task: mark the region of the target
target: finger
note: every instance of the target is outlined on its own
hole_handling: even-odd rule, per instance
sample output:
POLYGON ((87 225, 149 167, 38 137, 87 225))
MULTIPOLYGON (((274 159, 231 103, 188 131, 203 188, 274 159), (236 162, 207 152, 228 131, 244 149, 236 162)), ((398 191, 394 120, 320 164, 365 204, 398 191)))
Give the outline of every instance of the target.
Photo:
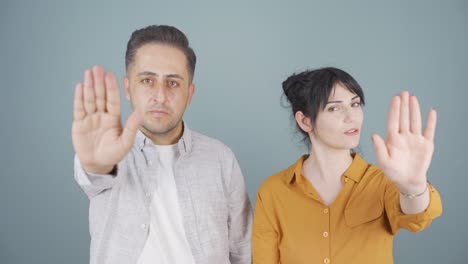
POLYGON ((93 78, 91 70, 87 69, 84 74, 84 84, 83 88, 84 100, 84 105, 86 113, 93 113, 96 111, 95 98, 94 87, 93 82, 93 78))
POLYGON ((401 101, 399 96, 394 96, 392 99, 390 106, 388 117, 387 132, 387 137, 392 134, 400 132, 399 131, 399 121, 400 105, 401 101))
POLYGON ((427 122, 426 123, 426 127, 424 131, 424 137, 432 142, 434 141, 436 127, 437 119, 437 113, 435 109, 431 109, 428 114, 427 122))
POLYGON ((104 76, 104 70, 101 66, 95 65, 92 70, 94 81, 94 87, 96 103, 96 110, 99 112, 105 112, 106 110, 106 102, 105 104, 106 96, 104 76))
POLYGON ((375 153, 376 153, 377 160, 381 166, 382 165, 385 164, 388 159, 390 158, 386 145, 384 141, 379 135, 375 134, 373 134, 372 137, 373 144, 375 153))
POLYGON ((74 112, 73 110, 74 116, 74 121, 78 121, 83 119, 86 115, 85 108, 84 110, 83 95, 83 85, 80 83, 78 83, 75 87, 74 106, 74 112))
POLYGON ((421 133, 421 125, 422 127, 421 120, 421 115, 420 108, 418 100, 416 96, 410 96, 410 122, 410 128, 411 132, 420 135, 421 133))
POLYGON ((407 91, 403 91, 400 95, 401 100, 400 111, 400 117, 399 124, 400 122, 399 132, 408 132, 409 130, 409 94, 407 91))
POLYGON ((120 98, 117 82, 117 81, 114 74, 109 72, 105 74, 105 84, 107 96, 107 103, 106 101, 107 111, 111 114, 116 116, 120 116, 121 107, 120 98))
POLYGON ((123 145, 125 148, 129 148, 132 146, 137 132, 143 119, 143 114, 137 111, 134 111, 128 118, 122 133, 121 137, 121 141, 123 145))

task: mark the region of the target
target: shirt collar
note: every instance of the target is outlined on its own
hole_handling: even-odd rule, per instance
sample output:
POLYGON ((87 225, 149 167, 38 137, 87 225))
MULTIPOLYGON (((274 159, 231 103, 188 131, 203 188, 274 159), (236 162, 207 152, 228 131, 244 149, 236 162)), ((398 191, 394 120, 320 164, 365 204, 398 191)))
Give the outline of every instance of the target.
POLYGON ((291 184, 295 181, 299 180, 300 182, 302 173, 302 168, 303 162, 307 159, 309 155, 302 155, 294 164, 287 169, 288 181, 289 184, 291 184))
MULTIPOLYGON (((352 153, 353 159, 351 164, 348 168, 343 174, 346 177, 356 182, 359 182, 366 171, 368 167, 368 163, 360 157, 357 153, 352 153)), ((307 159, 309 155, 303 155, 291 166, 287 170, 286 174, 288 178, 287 178, 289 185, 296 181, 300 182, 301 180, 303 162, 307 159)))
POLYGON ((353 157, 353 161, 346 171, 343 174, 344 176, 349 178, 357 183, 359 182, 367 170, 369 165, 365 160, 361 158, 359 154, 355 153, 352 154, 353 157))
MULTIPOLYGON (((181 155, 184 155, 190 153, 192 148, 192 142, 191 131, 185 123, 184 121, 183 123, 183 132, 182 136, 177 143, 177 146, 179 151, 181 155)), ((135 146, 137 146, 139 150, 143 150, 145 146, 153 144, 153 142, 139 129, 136 136, 135 141, 135 146)))

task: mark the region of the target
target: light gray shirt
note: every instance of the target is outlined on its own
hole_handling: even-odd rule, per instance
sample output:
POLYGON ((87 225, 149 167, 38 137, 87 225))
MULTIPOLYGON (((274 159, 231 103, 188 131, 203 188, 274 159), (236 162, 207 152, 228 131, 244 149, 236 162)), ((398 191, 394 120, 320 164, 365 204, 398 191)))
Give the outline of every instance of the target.
MULTIPOLYGON (((185 231, 195 262, 200 264, 251 263, 251 235, 252 213, 251 205, 247 194, 243 177, 237 161, 232 151, 219 141, 190 130, 185 125, 183 135, 177 144, 180 154, 174 164, 174 174, 185 231)), ((150 222, 150 207, 154 190, 157 186, 157 177, 151 168, 156 153, 148 146, 153 143, 139 130, 132 149, 118 165, 117 175, 95 175, 84 172, 77 157, 75 155, 75 179, 90 199, 89 222, 91 239, 90 264, 123 264, 136 263, 142 251, 148 236, 148 229, 150 222)))

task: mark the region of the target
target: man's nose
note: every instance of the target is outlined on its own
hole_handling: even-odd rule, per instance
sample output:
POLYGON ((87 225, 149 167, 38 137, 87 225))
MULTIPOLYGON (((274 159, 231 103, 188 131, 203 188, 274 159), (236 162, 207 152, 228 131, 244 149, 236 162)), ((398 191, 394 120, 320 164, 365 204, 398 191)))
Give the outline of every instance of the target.
POLYGON ((164 103, 167 99, 167 88, 163 83, 157 82, 154 88, 154 92, 152 96, 152 99, 156 101, 158 103, 164 103))

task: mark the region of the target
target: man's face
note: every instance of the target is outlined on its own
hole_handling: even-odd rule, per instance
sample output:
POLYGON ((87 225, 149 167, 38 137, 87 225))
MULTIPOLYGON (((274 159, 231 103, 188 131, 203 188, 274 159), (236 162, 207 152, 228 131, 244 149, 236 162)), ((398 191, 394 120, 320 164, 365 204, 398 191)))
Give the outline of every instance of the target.
POLYGON ((144 117, 142 122, 143 132, 149 133, 153 136, 172 137, 174 133, 180 133, 182 130, 182 118, 186 107, 190 104, 194 89, 187 67, 187 60, 183 52, 176 48, 167 45, 150 43, 144 45, 137 50, 133 63, 129 65, 127 75, 124 80, 124 85, 126 98, 130 101, 134 110, 143 113, 144 117))

